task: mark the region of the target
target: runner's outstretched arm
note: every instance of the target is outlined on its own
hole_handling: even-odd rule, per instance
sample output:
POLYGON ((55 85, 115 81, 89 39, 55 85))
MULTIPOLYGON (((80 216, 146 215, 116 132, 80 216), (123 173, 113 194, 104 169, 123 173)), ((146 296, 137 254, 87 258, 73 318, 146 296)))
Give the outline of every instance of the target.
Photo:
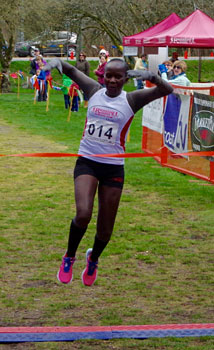
POLYGON ((154 100, 162 97, 168 95, 173 92, 173 87, 166 81, 156 74, 149 71, 148 71, 129 70, 127 74, 129 78, 138 77, 142 79, 143 80, 147 80, 156 85, 156 86, 151 88, 145 89, 147 88, 137 90, 127 93, 127 98, 130 105, 134 113, 135 113, 148 103, 154 100))
POLYGON ((59 71, 60 74, 64 74, 63 73, 73 80, 74 82, 78 84, 80 88, 87 96, 89 98, 98 90, 101 88, 101 85, 94 80, 83 73, 77 69, 77 68, 62 60, 56 58, 51 60, 44 66, 43 70, 51 70, 55 68, 59 71))

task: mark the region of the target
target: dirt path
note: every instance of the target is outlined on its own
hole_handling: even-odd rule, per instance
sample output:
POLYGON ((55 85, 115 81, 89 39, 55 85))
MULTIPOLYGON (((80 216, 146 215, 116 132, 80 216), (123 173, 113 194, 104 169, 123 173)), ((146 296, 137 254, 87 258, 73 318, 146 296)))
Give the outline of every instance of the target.
POLYGON ((25 131, 20 130, 18 127, 12 126, 8 124, 0 118, 0 138, 1 154, 21 153, 42 152, 66 152, 67 147, 63 146, 51 141, 46 138, 42 136, 33 135, 29 134, 25 131))

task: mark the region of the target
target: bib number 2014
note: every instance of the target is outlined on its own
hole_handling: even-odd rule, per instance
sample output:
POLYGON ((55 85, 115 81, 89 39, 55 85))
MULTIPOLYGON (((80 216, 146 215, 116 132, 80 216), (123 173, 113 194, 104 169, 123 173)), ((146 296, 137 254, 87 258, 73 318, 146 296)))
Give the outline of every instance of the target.
POLYGON ((96 120, 92 121, 90 120, 87 124, 85 132, 85 137, 92 139, 95 141, 101 142, 105 142, 109 143, 114 144, 116 139, 118 128, 118 124, 116 123, 112 123, 100 120, 96 120))

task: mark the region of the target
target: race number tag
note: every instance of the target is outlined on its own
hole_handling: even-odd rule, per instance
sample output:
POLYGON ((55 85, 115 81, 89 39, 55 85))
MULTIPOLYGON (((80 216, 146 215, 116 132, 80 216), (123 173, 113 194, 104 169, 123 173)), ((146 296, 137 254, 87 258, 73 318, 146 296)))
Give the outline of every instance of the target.
POLYGON ((103 142, 112 144, 116 144, 115 143, 119 125, 116 123, 114 123, 104 120, 91 119, 87 123, 85 131, 85 137, 92 140, 103 143, 103 142))

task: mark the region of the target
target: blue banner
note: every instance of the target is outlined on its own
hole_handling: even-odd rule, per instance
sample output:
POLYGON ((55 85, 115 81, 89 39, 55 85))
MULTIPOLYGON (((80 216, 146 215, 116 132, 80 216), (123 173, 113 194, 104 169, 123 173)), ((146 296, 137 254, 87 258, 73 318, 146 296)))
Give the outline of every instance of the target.
POLYGON ((168 148, 175 153, 182 153, 188 151, 188 123, 189 117, 190 99, 190 95, 175 94, 173 93, 168 96, 164 114, 164 145, 168 148))

